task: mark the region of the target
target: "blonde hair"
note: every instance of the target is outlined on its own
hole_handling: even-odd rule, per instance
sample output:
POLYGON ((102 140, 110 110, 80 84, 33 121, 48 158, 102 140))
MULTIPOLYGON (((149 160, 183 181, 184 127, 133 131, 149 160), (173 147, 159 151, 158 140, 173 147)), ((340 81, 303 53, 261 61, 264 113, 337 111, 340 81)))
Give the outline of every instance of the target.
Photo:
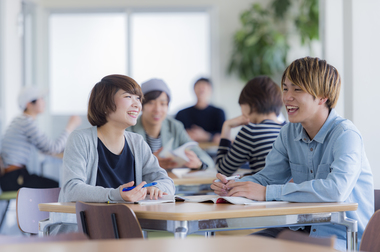
POLYGON ((329 99, 325 102, 327 106, 330 110, 336 106, 339 96, 341 85, 341 78, 336 68, 330 65, 324 60, 317 58, 308 57, 304 57, 296 60, 291 63, 286 69, 282 76, 281 87, 283 90, 283 84, 286 78, 292 83, 296 85, 306 92, 310 94, 315 98, 320 97, 329 99))

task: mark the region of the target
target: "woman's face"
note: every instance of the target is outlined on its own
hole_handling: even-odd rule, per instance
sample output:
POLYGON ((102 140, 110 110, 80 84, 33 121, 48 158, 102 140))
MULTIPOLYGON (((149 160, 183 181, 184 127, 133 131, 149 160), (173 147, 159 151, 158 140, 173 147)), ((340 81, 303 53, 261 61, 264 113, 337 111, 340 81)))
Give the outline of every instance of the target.
POLYGON ((155 126, 160 125, 161 125, 164 119, 166 118, 168 110, 168 97, 166 93, 162 91, 161 95, 154 100, 152 100, 144 104, 143 108, 142 119, 143 120, 145 125, 155 126))
POLYGON ((114 112, 110 112, 107 116, 107 122, 117 124, 124 128, 135 125, 137 121, 137 118, 141 110, 141 96, 131 94, 121 89, 117 91, 114 97, 114 101, 116 106, 116 110, 114 112))
POLYGON ((35 103, 29 103, 27 107, 27 110, 32 113, 37 114, 43 113, 45 109, 45 102, 43 98, 38 98, 35 103))

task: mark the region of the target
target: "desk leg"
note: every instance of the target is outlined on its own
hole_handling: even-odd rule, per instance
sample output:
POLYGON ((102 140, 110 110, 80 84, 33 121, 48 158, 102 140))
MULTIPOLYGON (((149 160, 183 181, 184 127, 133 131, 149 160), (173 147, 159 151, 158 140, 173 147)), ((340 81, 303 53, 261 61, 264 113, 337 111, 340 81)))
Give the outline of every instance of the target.
POLYGON ((331 222, 334 223, 345 226, 347 234, 346 247, 348 251, 357 251, 357 234, 358 230, 357 225, 357 221, 352 219, 347 218, 345 212, 339 212, 337 213, 332 213, 332 215, 331 222))
POLYGON ((215 232, 205 232, 205 237, 208 238, 215 236, 215 232))
POLYGON ((175 221, 174 223, 175 227, 174 231, 175 230, 174 234, 175 238, 179 238, 183 239, 186 238, 188 231, 188 222, 186 221, 175 221))

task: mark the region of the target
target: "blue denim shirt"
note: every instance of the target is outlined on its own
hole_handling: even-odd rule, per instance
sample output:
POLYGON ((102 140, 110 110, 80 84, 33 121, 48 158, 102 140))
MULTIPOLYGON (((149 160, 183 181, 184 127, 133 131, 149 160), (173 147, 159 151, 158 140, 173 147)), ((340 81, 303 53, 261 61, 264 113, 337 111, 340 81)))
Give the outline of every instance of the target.
MULTIPOLYGON (((352 122, 339 116, 336 111, 332 109, 325 123, 315 137, 311 141, 300 123, 290 123, 284 126, 275 142, 272 150, 267 156, 265 168, 257 174, 243 178, 238 181, 252 181, 266 186, 266 201, 278 200, 296 202, 337 202, 358 203, 358 210, 346 212, 347 217, 358 221, 358 244, 368 222, 374 211, 374 192, 372 172, 364 150, 364 145, 361 135, 352 122), (286 183, 293 177, 294 183, 286 183)), ((340 225, 316 225, 311 228, 311 236, 325 236, 336 235, 338 239, 336 249, 345 250, 346 228, 340 225)))

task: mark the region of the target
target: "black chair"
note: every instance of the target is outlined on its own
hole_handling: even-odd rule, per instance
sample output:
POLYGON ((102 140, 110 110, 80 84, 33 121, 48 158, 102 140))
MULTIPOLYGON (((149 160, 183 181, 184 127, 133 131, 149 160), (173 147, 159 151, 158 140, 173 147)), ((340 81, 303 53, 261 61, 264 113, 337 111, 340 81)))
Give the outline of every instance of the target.
POLYGON ((143 234, 139 223, 133 211, 127 205, 119 204, 102 204, 92 203, 76 202, 76 213, 78 226, 78 230, 88 235, 90 239, 110 239, 133 238, 143 238, 143 234))

